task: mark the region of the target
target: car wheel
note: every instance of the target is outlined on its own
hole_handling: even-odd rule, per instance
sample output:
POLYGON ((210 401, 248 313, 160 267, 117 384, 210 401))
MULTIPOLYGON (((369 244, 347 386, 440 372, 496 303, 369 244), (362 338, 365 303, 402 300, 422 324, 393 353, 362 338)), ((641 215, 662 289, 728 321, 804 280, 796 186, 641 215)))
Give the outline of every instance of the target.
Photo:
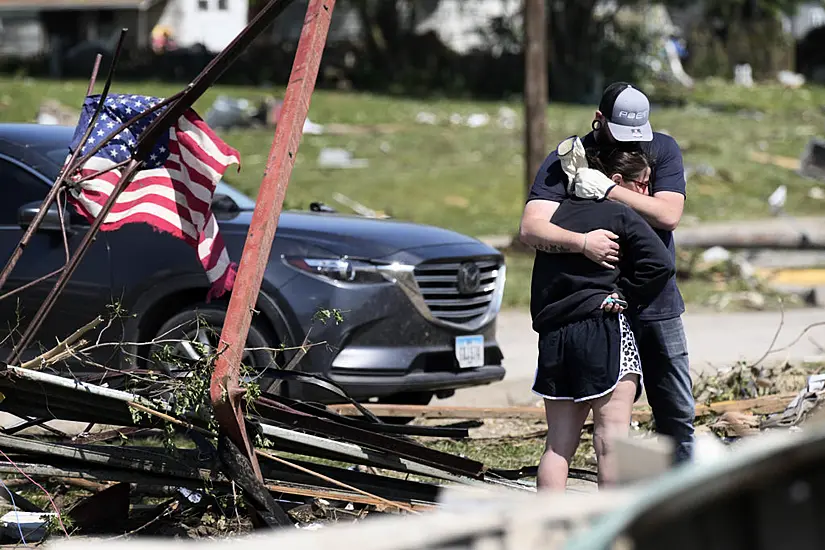
MULTIPOLYGON (((221 331, 225 320, 225 310, 211 306, 194 306, 186 309, 171 318, 159 328, 150 349, 150 361, 154 368, 165 374, 174 378, 182 378, 190 375, 192 367, 217 350, 221 331)), ((281 360, 281 355, 270 351, 279 347, 276 337, 268 337, 267 331, 254 321, 250 327, 245 348, 241 361, 246 373, 242 373, 242 381, 261 381, 267 368, 274 368, 281 360)))

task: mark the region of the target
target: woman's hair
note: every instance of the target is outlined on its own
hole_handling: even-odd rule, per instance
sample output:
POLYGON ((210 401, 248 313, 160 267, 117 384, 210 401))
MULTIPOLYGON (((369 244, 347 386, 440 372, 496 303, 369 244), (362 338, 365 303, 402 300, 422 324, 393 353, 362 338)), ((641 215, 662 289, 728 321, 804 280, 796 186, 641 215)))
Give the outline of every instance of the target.
POLYGON ((618 148, 614 148, 598 149, 594 148, 586 150, 586 155, 590 168, 596 169, 602 172, 609 177, 615 174, 620 174, 624 179, 632 180, 636 178, 646 169, 652 165, 647 156, 641 150, 625 150, 618 148))

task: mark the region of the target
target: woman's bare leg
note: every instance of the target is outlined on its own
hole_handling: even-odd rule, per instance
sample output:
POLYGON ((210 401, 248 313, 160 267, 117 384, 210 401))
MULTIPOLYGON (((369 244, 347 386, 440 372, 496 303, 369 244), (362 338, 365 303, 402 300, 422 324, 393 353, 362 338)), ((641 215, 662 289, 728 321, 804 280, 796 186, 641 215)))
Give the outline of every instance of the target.
POLYGON ((561 491, 565 490, 569 466, 579 444, 582 430, 590 409, 590 403, 575 403, 571 401, 558 401, 545 399, 545 406, 548 429, 546 448, 540 462, 538 470, 537 483, 539 490, 556 490, 561 491))
POLYGON ((626 376, 620 380, 616 388, 608 395, 592 402, 594 422, 594 437, 593 441, 598 463, 598 477, 600 487, 609 486, 615 484, 617 475, 613 443, 614 438, 627 436, 632 416, 632 409, 639 382, 639 376, 634 374, 626 376))

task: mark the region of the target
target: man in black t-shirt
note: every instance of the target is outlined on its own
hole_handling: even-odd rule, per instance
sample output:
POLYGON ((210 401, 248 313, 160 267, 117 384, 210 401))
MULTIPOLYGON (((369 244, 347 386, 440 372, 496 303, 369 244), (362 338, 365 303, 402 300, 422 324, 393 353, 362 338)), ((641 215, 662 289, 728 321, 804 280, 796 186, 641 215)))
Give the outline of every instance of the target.
MULTIPOLYGON (((549 222, 560 202, 571 193, 583 198, 605 198, 623 203, 636 211, 650 224, 667 247, 675 263, 675 247, 672 232, 681 220, 686 194, 686 181, 680 148, 672 137, 653 131, 648 119, 650 109, 648 97, 627 83, 619 82, 610 85, 605 91, 592 124, 593 131, 582 138, 585 148, 640 148, 651 159, 653 166, 648 194, 644 195, 611 184, 610 179, 568 182, 556 151, 551 152, 540 168, 531 189, 521 222, 521 241, 538 250, 551 253, 581 253, 591 260, 606 267, 618 263, 618 236, 608 230, 602 229, 583 234, 566 230, 549 222)), ((685 305, 673 277, 660 295, 633 320, 643 368, 645 388, 658 432, 672 437, 676 443, 675 460, 681 462, 691 458, 693 444, 693 423, 695 411, 686 340, 681 318, 685 305)))

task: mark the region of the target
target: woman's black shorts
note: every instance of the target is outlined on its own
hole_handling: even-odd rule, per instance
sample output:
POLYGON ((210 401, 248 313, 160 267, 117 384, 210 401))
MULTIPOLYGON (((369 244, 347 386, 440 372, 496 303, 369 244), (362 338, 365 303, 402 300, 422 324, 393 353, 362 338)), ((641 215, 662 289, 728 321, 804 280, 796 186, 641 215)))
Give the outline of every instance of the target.
MULTIPOLYGON (((539 334, 539 356, 533 392, 545 398, 555 400, 586 401, 604 396, 611 393, 621 379, 630 374, 642 374, 639 354, 631 328, 624 315, 599 314, 598 316, 576 322, 539 334)), ((636 398, 641 395, 641 383, 636 398)))

